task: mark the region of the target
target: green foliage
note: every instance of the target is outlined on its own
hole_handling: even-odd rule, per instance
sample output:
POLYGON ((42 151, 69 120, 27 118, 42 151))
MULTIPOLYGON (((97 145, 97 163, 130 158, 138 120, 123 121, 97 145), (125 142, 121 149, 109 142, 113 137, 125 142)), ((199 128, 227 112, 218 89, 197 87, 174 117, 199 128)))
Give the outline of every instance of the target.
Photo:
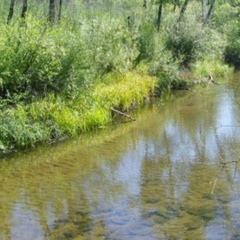
POLYGON ((196 61, 193 65, 192 63, 191 68, 192 74, 194 78, 198 78, 200 79, 210 75, 215 76, 226 76, 234 71, 233 70, 233 69, 227 65, 223 63, 224 62, 220 59, 213 59, 209 58, 211 59, 207 59, 196 61))
POLYGON ((49 94, 43 99, 30 103, 25 106, 18 103, 15 107, 7 108, 2 103, 2 111, 0 113, 0 151, 6 151, 17 148, 23 148, 34 145, 40 142, 49 142, 77 135, 78 133, 83 132, 105 125, 111 121, 112 117, 110 107, 125 109, 130 108, 133 104, 142 104, 144 98, 149 96, 156 86, 156 79, 140 74, 136 73, 116 74, 111 74, 111 81, 107 79, 93 87, 78 95, 74 95, 71 99, 67 99, 62 95, 49 94))
POLYGON ((172 52, 174 59, 180 61, 181 65, 187 67, 192 63, 199 59, 210 58, 221 58, 223 54, 223 50, 226 43, 226 40, 223 35, 209 28, 201 26, 203 24, 199 22, 191 16, 190 16, 184 20, 186 21, 173 25, 166 38, 166 48, 172 52))
MULTIPOLYGON (((136 60, 136 64, 140 63, 143 60, 147 61, 151 61, 153 59, 155 51, 156 44, 155 43, 156 28, 153 23, 151 24, 150 25, 148 21, 144 22, 139 27, 139 34, 137 38, 137 46, 139 53, 139 54, 136 60)), ((150 21, 152 20, 148 19, 146 19, 150 21)))
POLYGON ((48 140, 49 136, 49 132, 48 131, 42 122, 33 122, 27 117, 27 113, 24 107, 19 105, 14 109, 9 109, 3 112, 0 116, 0 133, 1 139, 0 146, 0 150, 10 150, 13 148, 24 148, 29 146, 40 141, 48 140))
POLYGON ((218 13, 217 13, 215 18, 214 18, 217 24, 218 29, 224 33, 228 40, 228 41, 224 48, 224 59, 226 63, 236 68, 240 68, 240 29, 239 25, 240 21, 240 9, 239 4, 238 2, 234 0, 229 3, 226 3, 220 7, 218 13))
POLYGON ((23 23, 21 22, 13 26, 3 26, 3 31, 1 36, 0 55, 0 77, 2 84, 2 92, 8 92, 9 96, 15 93, 29 92, 29 94, 41 94, 47 91, 59 91, 63 87, 65 83, 61 78, 68 79, 71 65, 66 65, 66 61, 70 64, 69 53, 71 49, 67 49, 62 42, 56 41, 59 36, 56 29, 50 29, 43 22, 32 19, 28 19, 28 21, 23 23))
POLYGON ((235 67, 236 68, 240 68, 240 39, 239 39, 235 41, 230 43, 226 46, 224 55, 225 61, 226 63, 231 65, 235 67))
POLYGON ((202 46, 200 40, 201 42, 201 36, 198 34, 202 35, 202 31, 195 31, 201 26, 195 27, 197 26, 186 26, 186 23, 182 23, 182 22, 177 25, 174 25, 172 29, 167 37, 166 42, 166 47, 167 49, 172 51, 174 59, 179 59, 184 66, 188 67, 190 63, 196 60, 197 59, 197 55, 200 51, 202 46))
POLYGON ((132 72, 134 73, 120 74, 115 75, 114 79, 115 79, 114 83, 109 86, 108 81, 97 86, 93 94, 94 98, 94 102, 98 102, 105 105, 108 108, 112 107, 124 109, 128 109, 134 104, 142 104, 145 97, 148 97, 151 92, 153 92, 156 85, 156 79, 148 76, 132 72))
MULTIPOLYGON (((172 89, 177 89, 177 85, 181 82, 182 82, 181 78, 179 74, 179 64, 177 61, 173 61, 172 58, 172 54, 168 51, 160 51, 157 55, 156 52, 153 60, 149 65, 148 73, 153 76, 156 76, 158 79, 158 89, 160 93, 168 92, 172 89)), ((178 88, 181 89, 182 87, 178 88)))
POLYGON ((0 43, 0 149, 5 150, 17 147, 24 147, 41 142, 65 138, 104 125, 111 120, 110 106, 126 110, 137 104, 142 104, 144 97, 148 97, 156 88, 162 93, 177 89, 186 89, 186 82, 181 76, 180 71, 186 67, 192 71, 194 76, 204 77, 209 74, 224 75, 230 69, 221 63, 225 56, 226 63, 239 67, 240 63, 239 32, 239 7, 232 7, 229 3, 218 2, 215 9, 213 18, 206 27, 202 27, 201 16, 201 5, 199 1, 189 3, 188 7, 181 22, 177 23, 179 12, 173 12, 173 4, 182 5, 182 1, 164 1, 160 31, 157 32, 156 20, 160 1, 147 1, 147 8, 143 8, 143 0, 117 0, 95 1, 91 0, 77 1, 64 1, 61 21, 51 25, 46 21, 48 14, 48 4, 44 1, 30 1, 26 20, 20 19, 22 1, 16 1, 14 16, 10 25, 6 25, 9 1, 5 0, 0 3, 1 15, 0 26, 1 30, 0 43))
POLYGON ((82 24, 74 28, 68 24, 64 24, 51 28, 46 23, 34 19, 29 16, 26 22, 21 22, 12 26, 2 25, 3 31, 0 37, 0 85, 2 93, 2 97, 6 98, 16 93, 28 92, 32 96, 45 94, 48 92, 57 92, 68 91, 75 88, 79 88, 83 82, 90 81, 109 72, 114 71, 124 72, 132 68, 134 61, 138 55, 138 50, 136 44, 137 33, 134 29, 130 31, 125 24, 120 20, 107 17, 104 19, 95 19, 83 22, 82 24))
MULTIPOLYGON (((79 55, 80 58, 84 57, 85 67, 89 69, 92 73, 94 77, 100 76, 105 74, 109 72, 115 71, 124 72, 133 67, 133 62, 138 55, 138 51, 136 45, 136 41, 137 33, 135 29, 131 30, 127 27, 127 23, 121 21, 121 19, 113 19, 107 16, 100 19, 98 18, 83 22, 79 30, 81 31, 81 42, 84 47, 83 52, 83 56, 79 55), (88 46, 87 48, 84 46, 88 46)), ((77 62, 81 63, 84 61, 77 57, 77 62)))
POLYGON ((230 34, 236 33, 239 31, 235 31, 238 29, 239 9, 236 7, 232 7, 229 3, 229 1, 218 7, 217 11, 214 12, 213 19, 211 26, 215 28, 218 31, 228 36, 230 34))

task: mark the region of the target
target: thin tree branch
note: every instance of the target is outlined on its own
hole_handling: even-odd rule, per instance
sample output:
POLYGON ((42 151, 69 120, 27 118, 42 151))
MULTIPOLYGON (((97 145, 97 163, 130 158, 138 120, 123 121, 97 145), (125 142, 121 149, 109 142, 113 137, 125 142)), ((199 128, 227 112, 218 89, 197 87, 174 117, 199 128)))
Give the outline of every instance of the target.
POLYGON ((223 165, 219 173, 215 179, 211 193, 212 195, 214 193, 215 187, 218 180, 226 164, 223 164, 223 165))
POLYGON ((111 107, 110 109, 114 112, 121 115, 131 119, 133 121, 135 121, 135 119, 128 115, 122 112, 111 107))
POLYGON ((227 164, 235 163, 235 169, 233 179, 235 178, 237 169, 237 164, 240 160, 240 159, 238 160, 237 160, 226 162, 219 163, 222 164, 222 167, 219 173, 215 179, 211 193, 212 194, 213 194, 218 180, 219 179, 221 174, 223 170, 227 164))
POLYGON ((236 176, 237 166, 238 162, 236 160, 235 165, 235 167, 233 179, 231 180, 234 180, 236 176))

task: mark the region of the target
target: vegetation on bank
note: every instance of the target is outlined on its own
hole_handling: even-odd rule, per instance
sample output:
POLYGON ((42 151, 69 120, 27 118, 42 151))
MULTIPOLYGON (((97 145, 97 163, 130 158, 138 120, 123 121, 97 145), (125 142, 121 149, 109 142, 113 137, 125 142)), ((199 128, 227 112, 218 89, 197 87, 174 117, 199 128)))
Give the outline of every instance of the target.
POLYGON ((137 105, 141 105, 146 97, 153 93, 157 83, 156 79, 136 72, 127 72, 129 73, 106 76, 104 80, 88 89, 84 88, 73 96, 68 96, 58 95, 51 93, 47 93, 45 97, 31 102, 26 105, 24 101, 19 101, 13 106, 5 105, 0 115, 0 132, 1 134, 0 147, 3 151, 7 151, 32 146, 39 142, 50 142, 75 136, 80 133, 85 132, 94 128, 108 124, 112 119, 111 107, 119 108, 123 111, 137 105))
POLYGON ((143 0, 123 1, 96 1, 88 0, 72 1, 37 0, 11 1, 3 0, 0 4, 1 13, 0 26, 1 30, 0 45, 0 152, 6 152, 16 149, 29 147, 41 142, 49 142, 67 138, 97 127, 104 125, 110 122, 112 118, 111 107, 123 110, 129 110, 133 104, 139 105, 156 90, 160 94, 173 89, 184 88, 186 82, 211 75, 215 77, 224 75, 230 72, 232 68, 224 64, 224 61, 231 66, 238 67, 240 62, 239 5, 235 0, 228 2, 215 3, 215 1, 160 1, 143 0), (191 72, 190 79, 185 77, 187 72, 191 72))

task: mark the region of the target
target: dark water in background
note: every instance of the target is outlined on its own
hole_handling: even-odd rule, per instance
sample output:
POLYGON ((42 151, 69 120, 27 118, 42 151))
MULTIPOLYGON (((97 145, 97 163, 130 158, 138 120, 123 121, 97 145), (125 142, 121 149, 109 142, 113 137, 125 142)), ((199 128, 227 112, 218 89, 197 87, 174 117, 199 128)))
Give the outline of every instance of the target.
POLYGON ((240 158, 240 92, 238 82, 240 78, 237 74, 234 79, 220 86, 213 85, 206 89, 193 92, 182 92, 169 97, 169 101, 160 101, 133 114, 137 121, 107 127, 99 131, 53 147, 40 147, 26 154, 22 154, 11 160, 0 162, 0 240, 76 239, 109 239, 113 240, 132 239, 136 240, 165 239, 240 239, 240 170, 238 162, 240 158), (223 169, 221 163, 227 163, 223 169))

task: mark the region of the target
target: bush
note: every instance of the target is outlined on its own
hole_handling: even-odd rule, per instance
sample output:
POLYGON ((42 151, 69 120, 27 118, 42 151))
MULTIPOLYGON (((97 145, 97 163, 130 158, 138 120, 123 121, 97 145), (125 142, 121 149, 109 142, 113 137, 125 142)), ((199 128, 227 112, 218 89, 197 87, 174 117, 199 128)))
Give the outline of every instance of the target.
POLYGON ((215 59, 207 59, 207 58, 205 59, 200 61, 196 61, 195 63, 191 65, 191 71, 194 78, 204 78, 207 76, 211 75, 215 77, 218 76, 226 76, 231 73, 232 73, 233 69, 223 62, 222 59, 217 58, 215 59))
POLYGON ((71 60, 70 56, 71 50, 71 46, 65 47, 68 45, 56 39, 62 39, 58 32, 60 29, 54 29, 50 28, 40 21, 36 21, 33 19, 29 19, 24 23, 20 22, 12 26, 2 26, 3 32, 2 30, 0 49, 0 78, 2 93, 2 97, 6 97, 7 92, 9 96, 15 93, 20 93, 27 92, 31 95, 47 93, 45 91, 60 91, 67 83, 71 70, 71 60))
POLYGON ((15 93, 22 93, 27 92, 29 96, 44 95, 48 92, 70 92, 74 89, 79 89, 84 82, 88 81, 94 84, 94 79, 98 78, 106 73, 114 71, 123 72, 127 71, 133 67, 133 63, 139 53, 136 45, 137 29, 129 29, 126 23, 118 19, 112 19, 108 17, 103 17, 100 19, 95 19, 87 20, 73 27, 66 22, 58 26, 51 27, 46 23, 28 16, 25 22, 20 21, 12 26, 1 25, 2 31, 0 38, 0 95, 4 98, 9 98, 15 93))
POLYGON ((226 46, 224 54, 224 58, 226 63, 231 65, 235 67, 236 68, 240 68, 240 40, 233 42, 226 46))
POLYGON ((225 42, 221 35, 210 29, 206 27, 204 28, 201 23, 198 22, 194 19, 190 17, 183 22, 181 22, 172 26, 171 29, 166 37, 166 48, 172 52, 174 59, 180 61, 180 64, 185 67, 189 67, 191 63, 195 62, 196 60, 203 59, 207 56, 214 57, 218 56, 218 57, 222 55, 222 46, 224 46, 225 42))
MULTIPOLYGON (((135 60, 139 53, 137 49, 136 42, 137 33, 135 29, 130 30, 127 26, 127 23, 122 21, 121 19, 115 19, 107 17, 103 17, 100 19, 96 18, 83 23, 80 28, 81 34, 81 40, 84 47, 85 45, 84 54, 84 58, 86 66, 92 73, 94 77, 98 77, 105 74, 113 71, 124 72, 132 68, 133 66, 133 61, 135 60)), ((82 62, 81 60, 76 62, 82 62)))
MULTIPOLYGON (((155 50, 155 42, 156 28, 154 24, 155 23, 151 23, 147 22, 139 26, 139 33, 137 39, 137 48, 139 52, 139 54, 136 60, 136 64, 143 60, 146 61, 150 61, 154 58, 155 50)), ((147 20, 151 21, 150 19, 147 20)))

